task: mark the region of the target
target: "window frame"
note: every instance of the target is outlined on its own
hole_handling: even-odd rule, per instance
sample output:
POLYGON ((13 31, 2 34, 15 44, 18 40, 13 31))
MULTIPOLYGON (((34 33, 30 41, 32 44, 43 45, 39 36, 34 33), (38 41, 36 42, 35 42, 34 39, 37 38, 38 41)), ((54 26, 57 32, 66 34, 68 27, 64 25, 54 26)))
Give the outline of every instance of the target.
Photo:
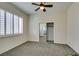
MULTIPOLYGON (((23 30, 22 33, 19 33, 19 18, 22 18, 22 22, 23 21, 23 17, 17 15, 8 11, 6 11, 2 9, 0 9, 1 10, 5 11, 4 12, 4 21, 5 19, 4 24, 4 35, 0 35, 0 38, 3 38, 14 37, 21 35, 23 35, 23 30), (12 24, 13 22, 13 30, 12 28, 13 32, 14 33, 7 35, 6 32, 6 14, 7 12, 11 13, 13 16, 12 15, 13 20, 12 24), (14 15, 18 16, 18 34, 15 34, 14 31, 14 15)), ((23 24, 22 25, 23 27, 23 24)))
MULTIPOLYGON (((4 35, 0 35, 0 37, 3 36, 1 37, 5 36, 5 11, 3 9, 0 9, 0 11, 1 13, 1 10, 4 11, 4 35)), ((0 25, 1 27, 1 22, 0 25)), ((0 14, 0 15, 1 15, 2 14, 0 14)), ((0 17, 0 19, 1 19, 1 18, 0 17)), ((0 29, 0 31, 1 31, 1 30, 0 29)))

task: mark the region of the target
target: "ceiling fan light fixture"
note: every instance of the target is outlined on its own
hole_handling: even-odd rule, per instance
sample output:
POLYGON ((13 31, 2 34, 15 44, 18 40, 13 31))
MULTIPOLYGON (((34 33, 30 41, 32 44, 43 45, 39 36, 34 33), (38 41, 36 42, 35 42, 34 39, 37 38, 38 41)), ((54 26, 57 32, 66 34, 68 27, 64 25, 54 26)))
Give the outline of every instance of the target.
POLYGON ((38 6, 40 6, 34 10, 37 11, 40 9, 44 11, 42 12, 46 12, 46 7, 50 7, 49 8, 54 6, 51 4, 45 4, 45 2, 41 2, 40 4, 34 3, 31 4, 38 6))
POLYGON ((40 6, 40 9, 43 10, 44 8, 44 6, 40 6))

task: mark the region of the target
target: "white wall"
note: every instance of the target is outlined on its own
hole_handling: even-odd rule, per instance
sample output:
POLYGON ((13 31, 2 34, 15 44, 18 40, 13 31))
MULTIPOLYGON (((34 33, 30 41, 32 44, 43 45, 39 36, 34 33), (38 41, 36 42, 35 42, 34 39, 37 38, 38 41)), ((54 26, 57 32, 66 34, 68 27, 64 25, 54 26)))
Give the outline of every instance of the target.
POLYGON ((71 46, 75 51, 79 53, 79 3, 75 3, 73 4, 68 8, 67 15, 67 44, 71 46))
POLYGON ((29 21, 29 41, 39 41, 39 20, 38 16, 32 15, 31 14, 29 21))
POLYGON ((23 26, 24 24, 24 31, 23 35, 19 35, 15 37, 2 38, 2 40, 0 37, 0 54, 4 52, 17 46, 27 41, 28 39, 28 27, 27 29, 28 25, 28 15, 26 15, 18 9, 12 5, 8 3, 4 3, 0 2, 0 8, 4 9, 5 10, 18 15, 18 16, 22 16, 24 18, 23 22, 24 20, 23 26))
POLYGON ((66 13, 64 12, 60 12, 56 13, 55 11, 55 13, 53 12, 50 14, 46 13, 48 14, 44 13, 39 14, 39 13, 35 15, 31 15, 30 17, 29 24, 29 31, 30 41, 39 41, 39 23, 45 23, 50 22, 54 22, 54 42, 56 43, 60 43, 65 44, 66 42, 66 36, 67 38, 66 33, 66 13))

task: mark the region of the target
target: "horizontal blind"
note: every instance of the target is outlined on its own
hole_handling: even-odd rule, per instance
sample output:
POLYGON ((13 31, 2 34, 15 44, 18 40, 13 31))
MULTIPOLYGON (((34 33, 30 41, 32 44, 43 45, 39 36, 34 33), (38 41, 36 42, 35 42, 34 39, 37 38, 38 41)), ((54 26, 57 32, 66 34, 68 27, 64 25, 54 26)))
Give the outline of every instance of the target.
POLYGON ((20 34, 23 33, 23 18, 21 17, 19 17, 19 32, 20 34))
POLYGON ((8 35, 12 36, 10 35, 17 35, 15 34, 19 35, 17 34, 23 34, 23 18, 14 14, 11 13, 3 10, 1 8, 0 11, 0 37, 6 35, 7 36, 8 35))
POLYGON ((4 31, 5 33, 5 11, 4 10, 0 10, 0 35, 5 35, 4 31))
POLYGON ((19 34, 19 21, 18 23, 19 19, 17 15, 14 15, 14 34, 19 34))
POLYGON ((13 14, 12 14, 8 12, 6 12, 6 34, 13 34, 13 14))

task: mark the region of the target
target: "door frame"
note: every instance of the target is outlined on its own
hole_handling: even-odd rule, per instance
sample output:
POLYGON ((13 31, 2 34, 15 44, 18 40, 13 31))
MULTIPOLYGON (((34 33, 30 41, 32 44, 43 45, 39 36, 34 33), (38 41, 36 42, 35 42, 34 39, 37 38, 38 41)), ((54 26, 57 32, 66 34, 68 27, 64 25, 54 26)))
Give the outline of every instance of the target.
MULTIPOLYGON (((47 32, 46 33, 47 36, 46 36, 46 40, 47 42, 53 42, 54 43, 54 36, 53 36, 53 41, 48 40, 48 24, 53 24, 51 27, 53 27, 54 28, 54 22, 47 22, 46 25, 47 26, 47 32)), ((53 35, 55 34, 53 33, 53 35)), ((53 30, 55 30, 53 29, 53 30)), ((54 32, 54 31, 53 31, 54 32)))

